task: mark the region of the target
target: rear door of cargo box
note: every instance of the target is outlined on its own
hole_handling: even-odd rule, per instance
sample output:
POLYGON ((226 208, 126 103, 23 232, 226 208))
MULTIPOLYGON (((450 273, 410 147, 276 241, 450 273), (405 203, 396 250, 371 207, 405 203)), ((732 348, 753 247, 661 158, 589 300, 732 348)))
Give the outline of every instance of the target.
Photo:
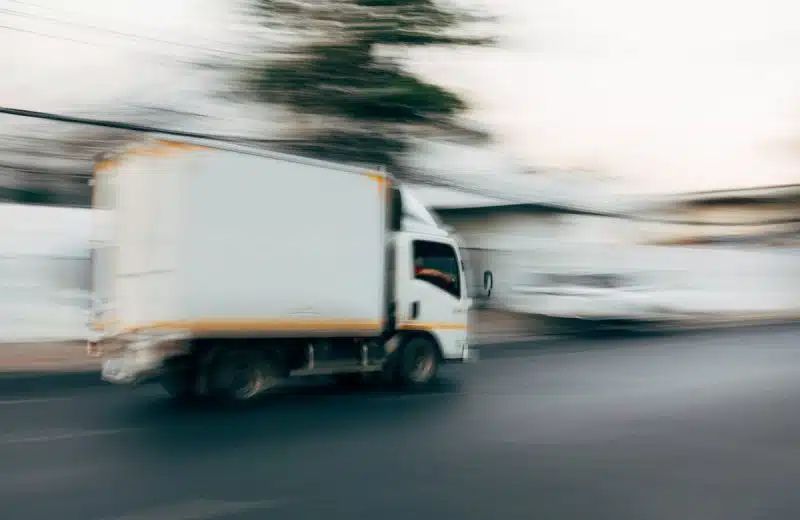
POLYGON ((181 306, 181 240, 182 232, 183 168, 187 160, 186 153, 172 153, 168 150, 154 145, 137 153, 132 153, 123 160, 117 171, 117 194, 118 200, 115 220, 116 256, 115 284, 117 319, 121 330, 127 330, 167 325, 184 318, 181 306))

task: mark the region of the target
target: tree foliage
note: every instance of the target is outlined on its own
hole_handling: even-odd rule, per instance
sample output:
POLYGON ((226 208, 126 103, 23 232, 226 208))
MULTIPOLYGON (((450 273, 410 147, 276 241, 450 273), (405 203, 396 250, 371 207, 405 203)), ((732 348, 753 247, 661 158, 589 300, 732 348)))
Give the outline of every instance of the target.
POLYGON ((491 44, 490 38, 467 34, 471 28, 478 28, 490 19, 459 10, 435 0, 255 0, 252 10, 273 43, 269 57, 256 60, 239 69, 238 94, 266 103, 284 106, 291 110, 295 123, 287 133, 292 140, 291 151, 327 158, 386 165, 396 171, 402 168, 402 154, 407 151, 413 137, 464 137, 486 139, 486 135, 459 124, 457 117, 467 109, 467 103, 454 93, 414 75, 403 68, 403 55, 396 52, 422 46, 474 46, 491 44))

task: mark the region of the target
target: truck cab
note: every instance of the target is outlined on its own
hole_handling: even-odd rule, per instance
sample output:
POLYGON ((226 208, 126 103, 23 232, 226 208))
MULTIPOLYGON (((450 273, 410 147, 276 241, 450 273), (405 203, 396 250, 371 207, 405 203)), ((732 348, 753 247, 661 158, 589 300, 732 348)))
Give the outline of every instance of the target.
POLYGON ((394 235, 396 323, 397 330, 404 332, 414 331, 429 335, 439 347, 443 361, 468 361, 474 357, 468 346, 468 316, 472 302, 468 294, 467 278, 457 238, 448 231, 433 214, 406 190, 401 188, 403 200, 402 230, 394 235))

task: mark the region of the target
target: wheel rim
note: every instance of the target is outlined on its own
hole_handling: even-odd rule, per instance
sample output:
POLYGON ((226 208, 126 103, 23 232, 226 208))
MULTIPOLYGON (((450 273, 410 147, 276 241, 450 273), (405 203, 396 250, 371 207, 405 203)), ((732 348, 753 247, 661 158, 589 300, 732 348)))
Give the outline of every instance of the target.
POLYGON ((409 373, 409 378, 416 383, 423 383, 428 381, 431 377, 435 369, 436 360, 430 350, 421 346, 415 349, 412 361, 412 368, 409 373))
POLYGON ((261 371, 259 367, 253 365, 252 361, 235 355, 235 357, 222 365, 217 383, 218 388, 224 389, 226 393, 236 400, 247 400, 257 395, 263 390, 265 381, 261 371))
POLYGON ((238 400, 246 400, 255 396, 260 393, 263 387, 263 377, 261 377, 260 371, 255 367, 241 367, 235 370, 231 386, 230 386, 233 397, 238 400))

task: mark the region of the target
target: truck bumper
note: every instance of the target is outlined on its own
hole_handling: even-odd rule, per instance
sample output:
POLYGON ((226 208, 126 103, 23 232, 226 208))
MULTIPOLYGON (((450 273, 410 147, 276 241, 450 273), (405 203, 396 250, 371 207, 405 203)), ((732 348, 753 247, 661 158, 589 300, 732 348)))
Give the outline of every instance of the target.
POLYGON ((137 385, 152 381, 162 375, 167 361, 186 352, 180 341, 166 340, 159 338, 148 339, 130 342, 113 352, 106 355, 102 361, 101 378, 110 383, 122 385, 137 385))
POLYGON ((469 344, 466 344, 462 351, 462 363, 476 363, 479 359, 479 350, 471 347, 469 344))
POLYGON ((479 360, 479 351, 471 346, 466 342, 462 348, 460 357, 445 359, 444 362, 450 364, 459 364, 474 363, 479 360))
POLYGON ((123 385, 137 385, 145 383, 157 378, 163 371, 163 360, 138 360, 127 351, 123 356, 111 357, 103 360, 102 364, 101 377, 104 381, 114 384, 123 385))

